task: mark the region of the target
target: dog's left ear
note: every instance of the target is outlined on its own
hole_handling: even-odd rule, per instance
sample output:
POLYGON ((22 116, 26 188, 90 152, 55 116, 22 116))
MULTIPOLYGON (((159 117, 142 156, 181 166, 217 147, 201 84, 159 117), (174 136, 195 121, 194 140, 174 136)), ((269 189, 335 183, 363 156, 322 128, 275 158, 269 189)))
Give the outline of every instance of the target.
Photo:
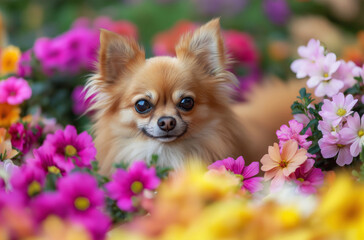
POLYGON ((219 19, 214 19, 209 22, 198 29, 192 34, 188 34, 182 37, 179 43, 176 47, 176 52, 177 58, 192 61, 193 66, 201 66, 204 72, 210 75, 216 75, 227 69, 228 61, 225 51, 224 43, 221 34, 219 19))

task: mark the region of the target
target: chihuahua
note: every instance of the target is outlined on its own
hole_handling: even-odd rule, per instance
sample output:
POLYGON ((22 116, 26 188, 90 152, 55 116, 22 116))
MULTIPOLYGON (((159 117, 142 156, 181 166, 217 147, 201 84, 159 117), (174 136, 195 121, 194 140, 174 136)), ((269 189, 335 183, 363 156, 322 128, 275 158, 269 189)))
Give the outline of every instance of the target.
POLYGON ((136 160, 150 160, 153 154, 159 155, 158 165, 180 168, 192 161, 207 164, 228 157, 236 157, 242 155, 248 162, 260 160, 261 156, 265 154, 268 146, 274 142, 276 129, 291 118, 289 105, 297 92, 298 87, 275 82, 274 86, 262 87, 255 91, 251 100, 246 104, 237 104, 232 101, 232 87, 239 81, 228 69, 231 61, 228 57, 220 31, 219 19, 214 19, 193 32, 183 36, 176 48, 176 57, 163 56, 145 59, 145 53, 134 40, 126 38, 106 30, 101 30, 98 72, 90 78, 87 84, 88 97, 97 92, 96 99, 90 108, 94 113, 94 124, 95 144, 102 174, 110 174, 114 163, 130 163, 136 160))

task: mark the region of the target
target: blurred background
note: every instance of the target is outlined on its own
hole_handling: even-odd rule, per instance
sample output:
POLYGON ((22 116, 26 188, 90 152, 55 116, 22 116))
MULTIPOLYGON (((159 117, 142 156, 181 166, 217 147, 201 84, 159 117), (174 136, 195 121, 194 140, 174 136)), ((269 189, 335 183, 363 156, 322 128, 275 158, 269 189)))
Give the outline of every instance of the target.
POLYGON ((20 75, 30 81, 33 92, 32 98, 27 104, 25 114, 41 110, 46 116, 55 117, 62 125, 71 124, 87 129, 89 120, 87 116, 81 116, 88 102, 84 101, 81 91, 89 73, 93 70, 92 63, 96 58, 99 28, 105 28, 126 36, 137 38, 146 50, 147 57, 158 55, 174 55, 174 47, 181 35, 216 17, 220 17, 227 49, 235 59, 235 63, 231 70, 239 77, 240 85, 237 89, 235 98, 239 101, 244 101, 244 96, 254 84, 267 79, 280 79, 284 81, 294 78, 289 65, 297 56, 297 47, 307 43, 310 38, 317 38, 329 49, 343 59, 352 61, 361 67, 364 61, 364 1, 360 0, 150 0, 50 0, 46 1, 36 0, 0 0, 0 13, 2 17, 0 43, 3 48, 10 45, 18 46, 22 53, 22 58, 26 58, 25 53, 32 58, 28 61, 32 71, 20 75), (82 54, 86 60, 79 59, 82 54))

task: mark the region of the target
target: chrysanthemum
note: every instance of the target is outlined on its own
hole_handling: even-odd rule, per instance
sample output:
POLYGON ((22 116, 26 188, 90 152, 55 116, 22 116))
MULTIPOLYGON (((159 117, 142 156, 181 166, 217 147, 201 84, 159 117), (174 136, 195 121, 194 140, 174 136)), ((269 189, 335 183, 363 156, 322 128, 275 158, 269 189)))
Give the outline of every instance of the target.
POLYGON ((137 161, 130 167, 128 171, 122 169, 118 169, 112 177, 112 181, 106 184, 106 188, 108 191, 109 195, 112 199, 116 200, 119 208, 126 211, 132 211, 135 209, 133 205, 133 197, 142 194, 144 189, 153 190, 157 188, 160 182, 159 178, 156 175, 155 168, 148 168, 145 162, 141 161, 137 161))
POLYGON ((269 153, 263 156, 261 160, 263 166, 260 168, 265 172, 264 179, 268 180, 272 179, 271 184, 271 189, 275 189, 281 187, 288 178, 300 165, 306 161, 307 157, 307 150, 303 148, 298 149, 298 143, 294 140, 288 140, 283 146, 281 152, 277 143, 267 149, 269 153))
POLYGON ((0 57, 0 72, 3 76, 4 75, 11 73, 16 73, 18 68, 18 62, 20 58, 21 54, 21 52, 19 48, 14 46, 8 46, 2 50, 0 57))
POLYGON ((29 99, 31 97, 32 91, 27 81, 22 78, 10 77, 9 78, 0 82, 0 103, 7 103, 11 105, 16 105, 20 104, 25 100, 29 99))
POLYGON ((242 156, 241 156, 234 160, 233 158, 229 158, 222 160, 217 161, 212 164, 207 168, 210 169, 218 169, 221 167, 223 167, 230 172, 240 179, 241 183, 241 188, 247 190, 252 193, 253 193, 262 189, 263 185, 261 184, 262 178, 260 177, 253 177, 259 173, 259 162, 253 162, 249 165, 245 167, 245 162, 242 156))
POLYGON ((20 108, 16 106, 8 105, 10 104, 4 104, 0 103, 0 127, 8 127, 13 123, 17 121, 18 121, 20 113, 20 108))
POLYGON ((92 137, 85 131, 78 135, 75 126, 68 125, 64 130, 58 130, 53 134, 47 135, 44 145, 54 154, 54 160, 56 164, 67 171, 71 170, 76 165, 80 167, 89 167, 91 166, 90 162, 95 159, 96 153, 96 149, 92 141, 92 137))

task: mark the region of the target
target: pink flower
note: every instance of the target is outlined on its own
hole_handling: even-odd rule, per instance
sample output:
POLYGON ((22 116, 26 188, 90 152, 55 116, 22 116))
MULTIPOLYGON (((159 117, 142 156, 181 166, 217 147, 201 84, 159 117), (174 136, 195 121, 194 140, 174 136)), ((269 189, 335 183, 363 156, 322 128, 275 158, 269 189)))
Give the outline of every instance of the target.
POLYGON ((68 215, 67 206, 64 200, 58 192, 43 192, 35 197, 31 203, 30 205, 34 219, 38 222, 41 222, 51 215, 60 216, 58 217, 64 218, 68 215))
POLYGON ((257 64, 259 60, 259 56, 254 40, 249 34, 233 30, 228 30, 223 32, 223 35, 225 42, 226 47, 228 52, 234 60, 239 62, 241 64, 246 64, 253 65, 257 64))
POLYGON ((323 103, 322 109, 319 113, 322 117, 324 121, 329 121, 331 122, 333 126, 337 126, 343 119, 344 118, 350 115, 353 111, 351 111, 354 106, 357 102, 359 100, 352 98, 354 97, 350 94, 349 94, 345 97, 343 93, 340 93, 334 96, 333 95, 332 101, 325 99, 323 100, 324 104, 323 103))
POLYGON ((80 167, 91 167, 90 162, 95 159, 96 154, 96 150, 92 141, 92 137, 85 131, 78 135, 75 126, 67 125, 64 131, 58 130, 53 134, 48 134, 44 143, 44 144, 54 156, 54 161, 59 167, 69 171, 76 165, 80 167))
POLYGON ((0 103, 7 103, 11 105, 15 105, 20 104, 25 100, 29 99, 32 95, 32 91, 27 81, 22 78, 10 77, 8 79, 1 81, 0 82, 0 103))
POLYGON ((286 125, 282 125, 280 129, 276 131, 277 136, 280 141, 278 146, 282 147, 285 142, 292 139, 297 141, 300 147, 305 148, 307 151, 310 146, 311 146, 312 142, 313 141, 308 141, 306 140, 309 135, 308 134, 300 135, 300 131, 301 132, 303 128, 303 124, 295 120, 290 120, 289 123, 289 127, 286 125))
POLYGON ((342 138, 345 144, 351 144, 350 148, 350 152, 353 157, 357 157, 361 151, 363 146, 364 126, 364 114, 360 120, 360 118, 359 114, 355 111, 354 116, 349 116, 347 119, 347 127, 343 128, 340 132, 342 138))
POLYGON ((262 179, 261 177, 255 177, 259 172, 259 162, 253 162, 249 165, 245 167, 245 162, 242 155, 235 160, 233 158, 229 158, 222 160, 217 161, 210 165, 207 169, 217 169, 217 170, 221 167, 223 167, 230 172, 236 176, 240 179, 242 184, 241 188, 248 191, 252 193, 262 190, 263 186, 261 183, 262 179))
POLYGON ((82 173, 78 172, 66 176, 59 179, 57 183, 57 188, 61 197, 66 203, 72 215, 86 215, 96 209, 100 208, 104 206, 104 195, 102 191, 98 188, 98 184, 95 178, 87 173, 82 173))
POLYGON ((21 168, 15 169, 11 177, 10 182, 11 185, 14 190, 22 194, 23 196, 32 197, 38 194, 43 190, 43 186, 45 181, 45 176, 44 172, 40 169, 30 165, 23 165, 21 168))
POLYGON ((319 59, 316 63, 312 68, 309 73, 310 78, 307 82, 307 86, 310 88, 316 87, 315 91, 315 95, 319 97, 327 96, 331 97, 339 92, 344 86, 344 82, 340 79, 334 78, 334 74, 338 69, 341 63, 342 62, 336 61, 336 55, 333 53, 328 53, 323 59, 319 59))
POLYGON ((303 78, 309 75, 309 74, 311 70, 315 65, 316 61, 322 58, 324 58, 324 47, 321 46, 319 40, 312 39, 308 42, 308 46, 301 46, 298 48, 298 52, 302 59, 295 60, 291 65, 291 70, 296 73, 297 78, 303 78))
POLYGON ((13 146, 19 150, 24 154, 28 153, 34 143, 36 143, 41 136, 42 134, 42 128, 38 125, 34 127, 30 127, 27 123, 25 126, 21 123, 17 122, 17 123, 12 124, 9 129, 9 133, 11 136, 11 142, 13 146))
POLYGON ((340 90, 344 91, 349 88, 353 87, 357 82, 354 78, 359 76, 358 72, 362 69, 359 67, 353 62, 352 61, 346 62, 344 60, 340 60, 340 66, 337 71, 333 74, 333 78, 342 80, 344 83, 344 88, 340 90))
POLYGON ((321 153, 324 158, 331 158, 337 156, 336 163, 340 166, 344 166, 346 163, 347 165, 351 163, 353 159, 353 157, 350 152, 350 145, 345 144, 343 140, 340 136, 336 138, 329 137, 324 135, 318 142, 319 146, 321 150, 321 153))
POLYGON ((72 107, 73 112, 77 115, 81 115, 86 112, 96 95, 97 94, 94 94, 86 99, 86 93, 83 86, 76 86, 72 93, 73 106, 72 107))
POLYGON ((316 193, 317 191, 317 187, 321 186, 323 182, 324 178, 324 174, 322 173, 321 169, 313 167, 315 161, 312 159, 307 159, 295 172, 290 175, 290 177, 298 186, 299 191, 303 193, 310 194, 316 193))
POLYGON ((32 52, 33 51, 29 50, 25 52, 21 55, 18 65, 18 71, 17 75, 20 77, 28 77, 32 74, 31 61, 31 56, 32 52))
POLYGON ((65 175, 65 170, 57 164, 54 160, 54 154, 46 147, 48 146, 43 146, 41 147, 33 150, 34 159, 27 159, 27 163, 31 164, 43 170, 46 175, 49 172, 56 174, 60 174, 65 175))
POLYGON ((105 185, 106 188, 110 197, 111 198, 117 201, 117 206, 121 209, 125 211, 134 211, 135 207, 133 204, 133 198, 138 196, 143 193, 143 189, 153 190, 157 188, 160 182, 159 178, 156 176, 156 172, 154 167, 148 169, 146 163, 142 161, 137 161, 130 167, 128 171, 122 169, 118 169, 114 174, 111 181, 105 185))
POLYGON ((263 156, 261 160, 262 164, 261 170, 266 172, 264 176, 265 180, 271 180, 271 190, 273 190, 281 187, 288 178, 302 163, 306 161, 307 157, 307 150, 303 148, 298 149, 298 143, 294 140, 288 140, 283 146, 281 152, 277 143, 267 149, 269 153, 263 156))

